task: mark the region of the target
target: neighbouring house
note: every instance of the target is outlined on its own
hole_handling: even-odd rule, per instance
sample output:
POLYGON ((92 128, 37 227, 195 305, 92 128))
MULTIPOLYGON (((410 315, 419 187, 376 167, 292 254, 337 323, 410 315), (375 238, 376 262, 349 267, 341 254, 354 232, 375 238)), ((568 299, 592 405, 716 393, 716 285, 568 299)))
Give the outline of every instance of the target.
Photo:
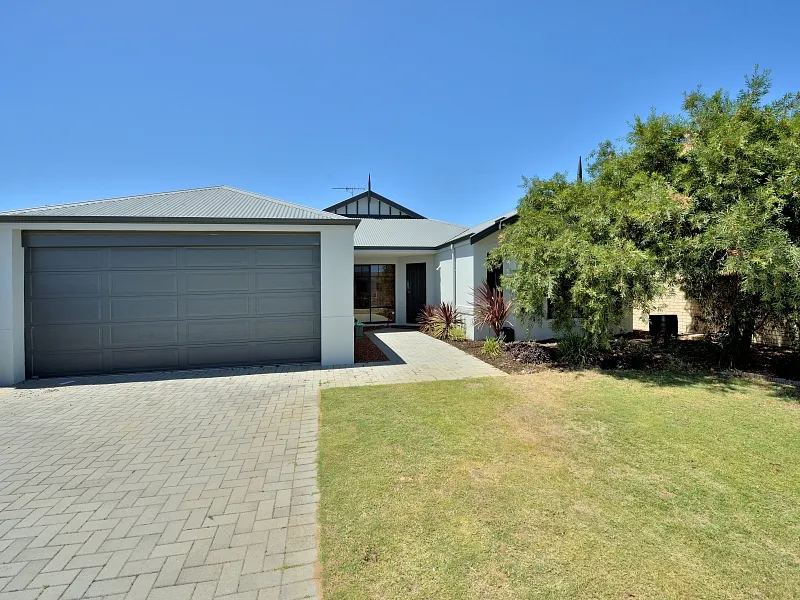
MULTIPOLYGON (((499 274, 486 272, 484 262, 502 227, 516 217, 515 210, 472 228, 429 219, 370 190, 321 211, 229 187, 223 186, 0 212, 0 384, 9 385, 34 377, 306 362, 334 365, 353 364, 353 318, 372 324, 413 324, 422 305, 450 301, 469 314, 473 287, 499 274)), ((529 330, 516 323, 518 337, 551 337, 547 321, 529 330)), ((485 334, 467 319, 467 335, 480 340, 485 334)))
MULTIPOLYGON (((648 331, 650 314, 673 314, 678 316, 678 331, 679 335, 692 334, 703 334, 712 332, 713 328, 705 320, 697 303, 687 298, 682 290, 677 286, 673 286, 662 296, 654 301, 650 311, 634 310, 633 315, 632 329, 648 331)), ((778 347, 787 347, 793 345, 797 336, 787 329, 768 327, 754 335, 753 342, 778 347)))

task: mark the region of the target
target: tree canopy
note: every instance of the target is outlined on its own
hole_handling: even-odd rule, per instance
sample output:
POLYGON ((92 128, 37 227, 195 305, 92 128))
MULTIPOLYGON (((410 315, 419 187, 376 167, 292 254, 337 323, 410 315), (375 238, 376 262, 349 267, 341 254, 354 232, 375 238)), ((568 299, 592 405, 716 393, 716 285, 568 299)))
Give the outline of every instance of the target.
POLYGON ((549 179, 524 179, 525 194, 519 203, 519 220, 503 231, 500 245, 489 259, 513 261, 515 269, 503 277, 503 286, 513 292, 518 313, 522 318, 542 319, 549 299, 556 330, 571 330, 574 317, 581 317, 584 331, 602 345, 632 307, 647 308, 669 285, 678 284, 689 298, 696 301, 711 326, 725 332, 732 361, 745 362, 753 334, 767 327, 796 328, 800 314, 800 92, 767 102, 770 85, 769 72, 756 70, 736 97, 722 90, 707 95, 700 89, 685 95, 682 113, 673 115, 650 113, 646 119, 636 117, 621 148, 604 141, 590 157, 587 181, 570 182, 561 173, 549 179))

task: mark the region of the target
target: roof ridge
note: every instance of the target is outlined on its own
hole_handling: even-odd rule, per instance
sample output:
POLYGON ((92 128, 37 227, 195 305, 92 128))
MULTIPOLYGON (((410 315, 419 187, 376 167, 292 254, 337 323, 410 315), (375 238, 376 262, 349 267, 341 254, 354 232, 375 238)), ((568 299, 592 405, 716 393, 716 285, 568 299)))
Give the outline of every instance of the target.
POLYGON ((179 193, 220 188, 226 188, 228 186, 207 186, 195 188, 191 188, 161 192, 157 192, 131 195, 85 201, 69 202, 63 204, 45 205, 21 209, 16 209, 9 211, 1 211, 0 215, 11 215, 22 212, 26 212, 50 208, 56 208, 80 206, 91 204, 107 202, 113 202, 135 198, 139 198, 147 196, 160 196, 179 193))
POLYGON ((221 186, 217 186, 225 189, 260 199, 266 200, 283 204, 287 206, 298 208, 305 210, 310 210, 315 212, 324 213, 327 215, 332 215, 335 217, 339 217, 348 218, 341 215, 337 215, 334 213, 329 213, 323 210, 310 207, 265 195, 237 188, 230 186, 225 185, 221 186))

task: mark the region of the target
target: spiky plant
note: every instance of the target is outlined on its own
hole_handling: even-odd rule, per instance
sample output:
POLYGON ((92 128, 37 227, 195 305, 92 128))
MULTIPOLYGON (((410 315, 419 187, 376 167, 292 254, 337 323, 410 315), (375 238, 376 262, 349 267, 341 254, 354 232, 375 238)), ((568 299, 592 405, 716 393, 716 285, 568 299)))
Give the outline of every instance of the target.
POLYGON ((431 333, 434 324, 433 321, 434 315, 437 307, 434 305, 425 305, 419 312, 416 320, 420 325, 420 331, 423 333, 431 333))
POLYGON ((488 281, 484 280, 479 287, 473 290, 473 298, 472 307, 476 326, 488 326, 494 333, 495 337, 500 337, 501 331, 504 326, 507 322, 512 310, 512 301, 505 302, 502 290, 488 286, 488 281))
POLYGON ((430 332, 436 338, 445 340, 450 338, 452 330, 463 325, 463 316, 459 310, 451 303, 442 303, 435 307, 431 322, 432 324, 430 332))

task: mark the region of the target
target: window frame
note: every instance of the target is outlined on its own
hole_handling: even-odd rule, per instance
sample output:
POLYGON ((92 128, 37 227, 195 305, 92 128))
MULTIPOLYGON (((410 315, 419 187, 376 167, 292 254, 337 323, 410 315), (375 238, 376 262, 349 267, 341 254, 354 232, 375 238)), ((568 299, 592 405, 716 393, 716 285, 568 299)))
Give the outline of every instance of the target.
MULTIPOLYGON (((354 311, 369 311, 369 321, 360 319, 354 314, 355 318, 366 324, 392 324, 397 322, 396 276, 397 272, 396 263, 382 263, 378 264, 354 264, 354 311), (391 293, 386 295, 385 299, 391 298, 391 303, 384 302, 376 303, 382 293, 378 286, 377 279, 381 274, 391 272, 391 276, 386 283, 390 282, 391 293), (358 295, 359 281, 359 274, 361 278, 361 287, 364 283, 364 274, 368 275, 367 279, 367 292, 368 306, 358 306, 364 302, 358 302, 359 296, 363 299, 363 293, 358 295), (375 320, 374 316, 380 310, 391 311, 391 319, 384 316, 383 320, 375 320)), ((389 290, 383 290, 384 294, 389 290)))

